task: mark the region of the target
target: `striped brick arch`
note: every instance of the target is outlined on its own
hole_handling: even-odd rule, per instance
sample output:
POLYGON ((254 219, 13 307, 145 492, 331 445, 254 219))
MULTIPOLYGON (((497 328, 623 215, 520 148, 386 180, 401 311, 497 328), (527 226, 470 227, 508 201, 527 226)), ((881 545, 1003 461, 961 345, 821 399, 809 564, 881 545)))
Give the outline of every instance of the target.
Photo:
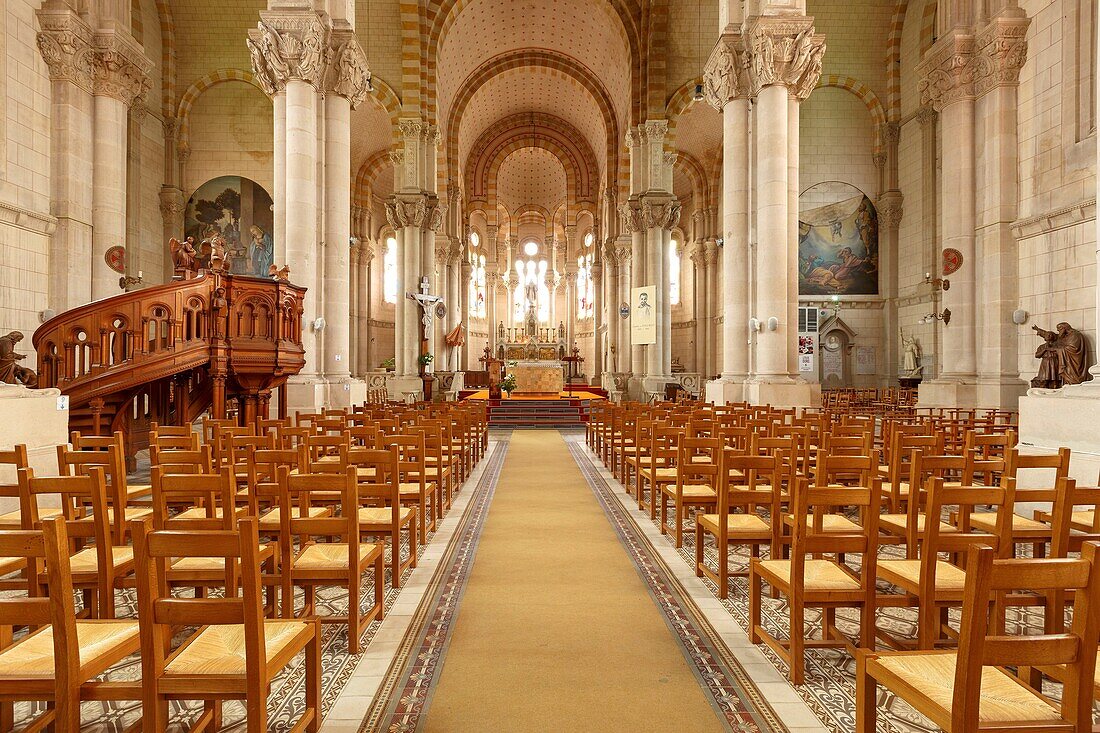
POLYGON ((876 94, 868 87, 857 79, 833 74, 834 75, 824 75, 819 79, 818 87, 833 87, 843 89, 858 97, 864 104, 871 116, 874 132, 873 150, 877 153, 882 151, 882 132, 887 120, 885 112, 876 94))
POLYGON ((465 165, 467 195, 471 198, 492 201, 491 190, 495 184, 500 165, 506 157, 514 151, 526 147, 541 147, 555 154, 565 168, 571 196, 574 200, 595 199, 599 176, 598 166, 593 152, 579 131, 567 122, 555 116, 539 113, 522 113, 500 120, 482 134, 475 143, 465 165))
POLYGON ((233 68, 218 69, 195 81, 184 93, 180 99, 176 112, 176 116, 179 123, 179 137, 181 144, 187 143, 189 139, 189 116, 195 102, 208 89, 219 84, 236 81, 250 84, 263 93, 252 72, 233 68))
POLYGON ((370 206, 372 190, 380 173, 388 166, 393 166, 389 150, 381 150, 372 154, 362 163, 357 171, 352 193, 352 201, 353 205, 364 207, 370 206))
MULTIPOLYGON (((597 105, 606 131, 605 144, 605 170, 609 173, 618 170, 617 162, 620 145, 620 133, 610 96, 599 81, 588 69, 574 59, 554 52, 543 50, 521 50, 500 55, 491 59, 468 76, 456 94, 445 126, 446 154, 443 161, 446 166, 455 166, 459 158, 459 130, 464 112, 476 92, 494 77, 514 69, 529 69, 545 73, 562 75, 574 81, 597 105)), ((443 180, 453 176, 444 170, 439 176, 443 180)))
POLYGON ((697 77, 686 82, 673 93, 664 109, 664 116, 668 123, 666 138, 666 149, 673 150, 677 148, 676 139, 677 124, 680 116, 690 108, 695 102, 693 98, 696 86, 703 83, 702 77, 697 77))
MULTIPOLYGON (((897 0, 888 35, 886 59, 887 85, 887 117, 892 122, 899 122, 901 113, 901 50, 904 25, 909 6, 910 0, 897 0)), ((919 41, 919 49, 922 56, 933 45, 935 38, 935 24, 937 5, 937 0, 925 0, 920 20, 919 41)))

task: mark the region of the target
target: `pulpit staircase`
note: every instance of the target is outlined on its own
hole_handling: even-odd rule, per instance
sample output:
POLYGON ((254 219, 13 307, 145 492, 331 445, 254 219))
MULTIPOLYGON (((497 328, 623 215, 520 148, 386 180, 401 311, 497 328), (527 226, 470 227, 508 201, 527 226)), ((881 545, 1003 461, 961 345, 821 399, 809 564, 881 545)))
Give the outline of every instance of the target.
POLYGON ((300 321, 305 289, 280 280, 254 278, 207 271, 191 279, 179 280, 102 299, 55 316, 38 328, 31 340, 37 352, 39 387, 58 387, 69 399, 69 429, 92 435, 123 431, 131 454, 145 447, 148 423, 187 424, 209 409, 214 417, 224 417, 230 400, 234 400, 240 421, 247 422, 266 412, 271 391, 305 366, 300 321))

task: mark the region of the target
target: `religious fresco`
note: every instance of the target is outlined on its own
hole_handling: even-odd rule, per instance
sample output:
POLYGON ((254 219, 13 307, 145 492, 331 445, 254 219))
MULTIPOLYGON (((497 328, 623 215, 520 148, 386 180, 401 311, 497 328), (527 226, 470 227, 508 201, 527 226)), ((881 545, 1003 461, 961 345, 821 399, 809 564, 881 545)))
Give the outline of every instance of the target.
POLYGON ((224 239, 231 274, 266 277, 273 262, 273 204, 270 195, 257 183, 249 179, 236 176, 222 176, 206 182, 193 192, 187 204, 184 223, 186 236, 193 238, 198 255, 197 261, 199 269, 207 266, 211 250, 209 241, 216 233, 224 239))
POLYGON ((801 211, 799 215, 799 295, 878 295, 878 226, 876 209, 868 197, 861 194, 832 204, 801 211))

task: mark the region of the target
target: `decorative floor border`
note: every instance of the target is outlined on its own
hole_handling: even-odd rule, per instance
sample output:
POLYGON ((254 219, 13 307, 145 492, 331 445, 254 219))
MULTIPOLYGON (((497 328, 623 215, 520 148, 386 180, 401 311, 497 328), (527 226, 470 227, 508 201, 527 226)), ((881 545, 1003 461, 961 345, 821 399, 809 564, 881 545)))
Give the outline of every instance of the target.
POLYGON ((678 641, 688 663, 712 706, 730 731, 741 733, 749 731, 789 731, 747 673, 729 651, 697 605, 676 581, 672 572, 653 550, 641 535, 640 529, 611 494, 612 488, 593 462, 583 443, 566 440, 570 452, 612 525, 671 631, 678 641))
POLYGON ((399 648, 359 728, 359 733, 411 733, 418 729, 429 707, 451 636, 452 626, 469 577, 487 515, 507 453, 510 432, 493 436, 494 447, 456 533, 457 540, 445 552, 399 648))

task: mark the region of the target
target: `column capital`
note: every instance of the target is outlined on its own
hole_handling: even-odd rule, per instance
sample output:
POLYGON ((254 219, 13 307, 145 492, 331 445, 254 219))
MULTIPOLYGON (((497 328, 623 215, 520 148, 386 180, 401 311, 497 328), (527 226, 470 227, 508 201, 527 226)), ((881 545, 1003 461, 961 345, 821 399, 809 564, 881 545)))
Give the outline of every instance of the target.
POLYGON ((1031 21, 1020 9, 1014 9, 1020 15, 1001 16, 993 19, 975 35, 975 48, 977 52, 974 92, 975 97, 980 97, 997 87, 1018 85, 1020 72, 1027 58, 1028 45, 1026 35, 1031 21))
POLYGON ((719 249, 716 241, 712 239, 709 239, 704 242, 704 260, 708 266, 714 266, 717 262, 719 249))
POLYGON ((916 116, 918 123, 921 128, 926 128, 930 126, 934 126, 938 118, 938 114, 934 108, 929 104, 925 104, 917 109, 916 116))
POLYGON ((163 219, 166 224, 171 223, 175 223, 183 213, 185 204, 182 190, 174 187, 165 186, 160 189, 159 196, 159 208, 163 219))
POLYGON ((127 33, 115 31, 100 31, 95 34, 93 41, 95 48, 93 93, 98 96, 105 96, 122 101, 129 107, 138 98, 143 96, 150 87, 149 73, 154 65, 145 55, 142 46, 131 36, 127 33))
POLYGON ((746 42, 748 74, 751 95, 756 97, 765 86, 780 85, 787 87, 791 95, 801 101, 807 98, 819 82, 822 66, 822 60, 826 47, 824 36, 816 33, 813 18, 808 16, 757 16, 749 19, 746 42))
POLYGON ((317 12, 310 11, 261 11, 258 26, 249 30, 246 42, 249 51, 255 78, 265 92, 270 96, 282 91, 289 80, 301 80, 319 88, 323 81, 328 53, 330 31, 317 12))
POLYGON ((389 225, 396 231, 407 226, 420 227, 427 227, 438 233, 442 228, 442 211, 437 197, 427 194, 397 194, 384 204, 389 225))
POLYGON ((724 33, 719 38, 704 68, 703 86, 706 101, 717 110, 721 112, 727 103, 737 98, 746 96, 749 88, 747 65, 747 58, 741 33, 724 33))
POLYGON ((47 65, 51 81, 70 81, 86 91, 91 92, 93 88, 95 51, 92 42, 93 33, 89 25, 82 20, 79 15, 67 9, 62 10, 42 8, 35 12, 41 29, 37 34, 36 40, 39 51, 47 65))
POLYGON ((642 208, 640 199, 632 198, 620 205, 618 210, 621 223, 621 229, 628 234, 643 231, 642 208))
POLYGON ((896 230, 899 226, 904 214, 903 203, 904 197, 900 190, 890 190, 880 195, 876 204, 877 215, 881 228, 888 230, 896 230))
POLYGON ((974 36, 962 29, 954 29, 936 42, 917 67, 919 77, 918 88, 921 104, 929 106, 937 112, 954 102, 973 98, 973 84, 975 72, 974 55, 974 36))
POLYGON ((332 61, 329 66, 328 77, 328 88, 332 93, 347 98, 353 109, 357 108, 366 98, 372 88, 371 82, 372 76, 367 63, 366 55, 353 33, 342 31, 333 33, 332 61))
POLYGON ((673 197, 666 195, 646 195, 641 198, 641 218, 645 229, 653 228, 672 229, 679 223, 681 212, 681 203, 673 197))

